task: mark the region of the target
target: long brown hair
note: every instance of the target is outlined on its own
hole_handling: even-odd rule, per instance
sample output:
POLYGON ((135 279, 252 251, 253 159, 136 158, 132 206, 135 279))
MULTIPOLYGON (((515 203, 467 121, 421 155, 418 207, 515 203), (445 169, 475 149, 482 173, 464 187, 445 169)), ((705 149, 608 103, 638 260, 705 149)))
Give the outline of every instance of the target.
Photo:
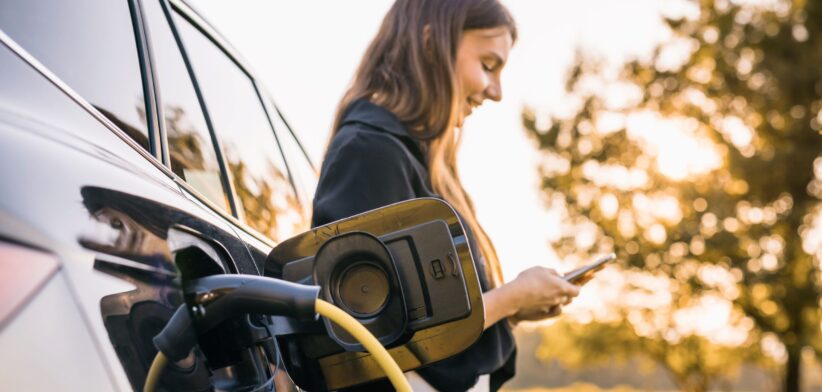
POLYGON ((433 189, 459 212, 474 233, 485 261, 486 273, 492 288, 502 283, 502 274, 495 248, 486 233, 478 223, 472 201, 463 188, 457 166, 457 152, 462 135, 456 128, 459 112, 458 83, 454 73, 458 45, 465 30, 491 28, 504 26, 509 29, 512 39, 516 40, 516 26, 508 10, 496 0, 397 0, 386 15, 376 36, 368 47, 349 87, 338 106, 332 133, 332 139, 339 127, 345 110, 355 100, 364 98, 391 111, 409 128, 411 135, 424 142, 433 189))

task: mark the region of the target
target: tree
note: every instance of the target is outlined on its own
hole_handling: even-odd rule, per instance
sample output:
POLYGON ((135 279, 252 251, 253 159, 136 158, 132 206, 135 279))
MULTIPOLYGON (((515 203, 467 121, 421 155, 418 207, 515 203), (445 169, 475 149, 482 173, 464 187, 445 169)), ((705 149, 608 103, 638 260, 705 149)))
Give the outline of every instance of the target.
POLYGON ((763 339, 762 349, 774 359, 784 361, 783 390, 799 391, 801 351, 808 349, 822 355, 820 328, 820 261, 822 257, 822 133, 822 1, 735 2, 705 0, 690 3, 698 12, 698 17, 664 17, 673 38, 659 46, 648 59, 626 63, 614 77, 604 65, 581 55, 566 80, 569 97, 580 103, 572 116, 553 117, 545 129, 532 109, 523 111, 524 126, 544 151, 543 186, 549 205, 565 209, 565 235, 556 242, 560 256, 579 255, 595 251, 617 251, 626 271, 650 271, 671 281, 672 311, 686 310, 708 296, 729 301, 741 325, 750 324, 749 336, 763 339))
MULTIPOLYGON (((617 364, 621 367, 633 362, 637 374, 649 374, 654 368, 653 364, 660 366, 670 375, 670 380, 682 390, 689 392, 704 392, 721 381, 729 382, 730 376, 738 372, 743 364, 755 364, 761 367, 771 367, 772 363, 762 352, 754 333, 745 335, 744 340, 730 344, 715 341, 709 337, 694 333, 688 334, 679 333, 671 317, 678 312, 669 310, 660 312, 638 306, 618 308, 619 316, 611 320, 599 320, 595 322, 582 322, 566 318, 542 331, 544 338, 537 352, 537 357, 543 361, 557 360, 567 368, 585 368, 598 365, 617 364), (654 318, 656 322, 650 323, 635 320, 631 312, 654 318)), ((728 384, 724 389, 732 389, 728 384)))
MULTIPOLYGON (((297 233, 308 229, 310 223, 307 217, 298 212, 302 210, 295 194, 286 190, 291 189, 287 174, 280 170, 270 162, 265 162, 265 170, 261 176, 255 177, 253 171, 240 159, 229 159, 228 163, 237 196, 237 202, 246 222, 252 227, 273 240, 279 242, 285 240, 292 233, 297 233)), ((235 148, 229 144, 226 149, 227 155, 231 157, 236 156, 235 148)))

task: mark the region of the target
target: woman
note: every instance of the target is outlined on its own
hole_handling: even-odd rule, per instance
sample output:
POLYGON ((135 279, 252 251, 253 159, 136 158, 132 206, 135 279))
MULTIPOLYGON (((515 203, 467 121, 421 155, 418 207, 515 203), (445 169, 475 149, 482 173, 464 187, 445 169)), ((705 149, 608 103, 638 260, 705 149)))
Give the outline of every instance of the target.
POLYGON ((439 197, 451 203, 464 222, 480 279, 485 307, 485 329, 478 341, 462 353, 411 374, 410 379, 415 386, 449 391, 464 390, 474 387, 478 390, 496 390, 512 376, 515 347, 510 327, 522 320, 538 320, 558 315, 565 304, 578 294, 578 288, 565 282, 551 269, 536 267, 526 270, 509 283, 503 283, 499 262, 491 241, 477 221, 473 206, 460 181, 456 161, 462 122, 473 110, 487 99, 498 101, 502 98, 500 75, 516 36, 516 27, 508 11, 496 0, 398 0, 388 12, 379 31, 364 55, 350 87, 340 102, 329 147, 326 153, 315 198, 312 224, 316 226, 386 205, 417 197, 439 197))

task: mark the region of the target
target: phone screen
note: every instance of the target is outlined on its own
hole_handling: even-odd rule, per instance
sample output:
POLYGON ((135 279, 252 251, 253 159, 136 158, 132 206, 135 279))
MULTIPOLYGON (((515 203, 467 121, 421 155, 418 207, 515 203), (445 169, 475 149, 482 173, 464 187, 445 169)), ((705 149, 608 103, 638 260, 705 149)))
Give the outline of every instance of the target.
POLYGON ((563 279, 571 283, 575 283, 581 280, 590 274, 594 273, 598 270, 606 263, 612 261, 616 259, 615 253, 611 253, 604 256, 585 266, 578 268, 567 273, 563 275, 563 279))

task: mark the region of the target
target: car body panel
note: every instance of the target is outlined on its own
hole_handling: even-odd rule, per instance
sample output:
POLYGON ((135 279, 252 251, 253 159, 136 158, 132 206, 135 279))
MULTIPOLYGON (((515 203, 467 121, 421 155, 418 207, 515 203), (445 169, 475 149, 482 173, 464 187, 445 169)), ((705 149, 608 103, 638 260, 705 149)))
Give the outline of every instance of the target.
MULTIPOLYGON (((179 287, 181 254, 197 247, 193 264, 232 273, 260 274, 275 241, 256 231, 230 211, 222 210, 169 168, 168 145, 158 115, 162 115, 162 97, 156 93, 156 68, 151 59, 151 38, 142 20, 141 4, 147 0, 120 0, 129 3, 134 30, 145 92, 146 127, 152 140, 147 151, 131 131, 111 113, 93 105, 0 28, 0 180, 3 184, 0 199, 0 243, 11 243, 51 254, 59 262, 58 271, 0 326, 0 361, 3 385, 14 390, 122 390, 141 389, 154 350, 151 340, 182 300, 179 287)), ((209 390, 212 386, 201 355, 196 349, 192 357, 171 365, 163 378, 172 378, 166 389, 209 390)), ((183 1, 156 0, 187 18, 249 75, 258 96, 266 96, 245 63, 217 32, 183 1)), ((258 387, 287 391, 295 389, 272 340, 274 355, 259 357, 270 379, 260 381, 258 387)), ((263 101, 270 126, 271 116, 280 114, 271 102, 263 101)), ((234 377, 230 370, 214 376, 225 381, 234 377)), ((289 192, 296 194, 291 177, 289 192)))
POLYGON ((0 355, 0 377, 3 381, 3 390, 16 391, 71 390, 102 391, 119 389, 109 376, 109 371, 95 346, 94 337, 90 334, 83 316, 77 313, 72 290, 65 275, 59 272, 50 278, 34 298, 14 318, 14 322, 0 332, 0 349, 5 353, 14 353, 14 355, 0 355))
MULTIPOLYGON (((2 152, 0 175, 6 185, 0 206, 7 219, 0 220, 0 232, 4 238, 52 252, 61 260, 62 276, 75 301, 75 312, 89 331, 93 344, 115 389, 126 390, 141 385, 143 374, 119 366, 126 349, 111 333, 110 319, 129 313, 135 305, 148 301, 160 304, 170 313, 182 300, 174 279, 176 274, 165 232, 175 226, 185 227, 222 246, 235 266, 232 272, 259 273, 249 251, 236 235, 236 229, 189 190, 183 191, 177 182, 149 156, 136 149, 77 102, 80 97, 73 97, 44 75, 7 46, 0 46, 0 63, 5 71, 0 76, 0 144, 2 152)), ((151 351, 150 341, 141 344, 151 351)))

